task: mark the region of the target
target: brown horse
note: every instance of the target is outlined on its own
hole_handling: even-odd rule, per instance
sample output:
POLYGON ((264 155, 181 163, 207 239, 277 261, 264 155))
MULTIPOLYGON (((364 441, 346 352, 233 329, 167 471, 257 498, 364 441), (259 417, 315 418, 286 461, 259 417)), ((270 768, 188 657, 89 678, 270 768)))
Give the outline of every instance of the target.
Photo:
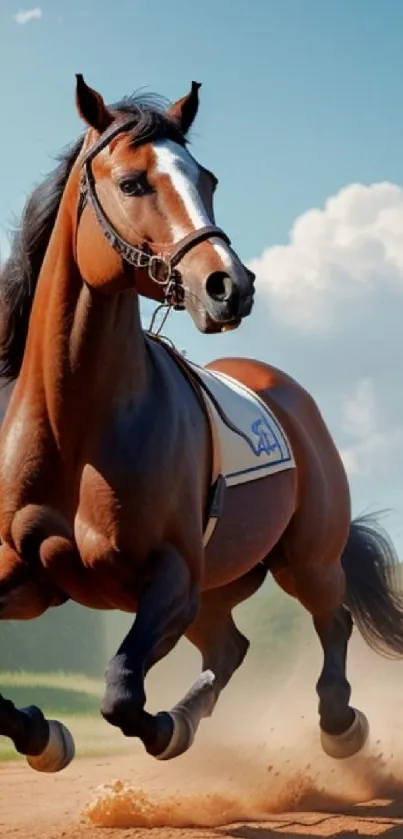
MULTIPOLYGON (((0 434, 0 618, 31 619, 71 598, 86 607, 136 612, 136 620, 107 669, 102 715, 127 736, 140 738, 148 753, 162 760, 174 757, 190 747, 201 719, 210 715, 223 688, 244 659, 250 642, 238 631, 231 614, 235 606, 256 592, 270 570, 278 584, 310 612, 324 652, 323 669, 317 685, 322 746, 329 755, 346 758, 362 748, 369 732, 365 716, 350 706, 350 687, 346 677, 346 653, 354 619, 371 646, 398 655, 403 653, 403 609, 387 578, 396 558, 387 536, 370 520, 351 521, 348 482, 338 453, 312 396, 287 375, 262 362, 238 358, 217 360, 209 368, 248 388, 283 429, 292 450, 288 467, 251 481, 225 487, 215 457, 217 446, 199 372, 141 329, 138 293, 189 310, 201 332, 216 332, 236 327, 252 308, 254 276, 243 267, 213 219, 212 196, 217 179, 192 158, 185 139, 198 109, 198 86, 169 109, 134 97, 111 107, 78 76, 76 104, 88 130, 30 198, 0 281, 0 358, 2 375, 16 383, 0 434), (202 653, 203 673, 184 699, 169 712, 146 713, 144 679, 150 668, 169 653, 185 635, 202 653), (216 528, 205 538, 212 519, 216 528)), ((4 699, 0 707, 0 729, 37 770, 58 771, 74 756, 71 736, 59 723, 48 724, 38 709, 18 710, 4 699)), ((256 456, 272 449, 264 441, 256 456)))

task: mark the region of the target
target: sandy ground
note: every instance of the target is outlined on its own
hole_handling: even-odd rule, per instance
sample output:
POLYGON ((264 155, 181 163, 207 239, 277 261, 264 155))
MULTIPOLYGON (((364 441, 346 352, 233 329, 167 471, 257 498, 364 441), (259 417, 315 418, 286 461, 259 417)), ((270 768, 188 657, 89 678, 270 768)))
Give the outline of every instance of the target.
MULTIPOLYGON (((403 839, 403 731, 402 708, 403 664, 383 661, 356 642, 349 660, 354 703, 366 711, 371 723, 371 740, 361 755, 344 762, 334 762, 323 755, 319 747, 314 686, 321 660, 315 641, 302 650, 289 673, 273 690, 267 686, 253 687, 247 668, 241 671, 223 697, 211 721, 206 721, 190 753, 168 764, 160 764, 145 755, 140 746, 125 742, 123 754, 99 758, 79 758, 59 776, 39 776, 21 762, 0 765, 0 837, 6 839, 97 839, 104 837, 143 839, 202 838, 264 839, 280 835, 287 838, 324 836, 353 837, 374 836, 403 839)), ((277 674, 270 673, 272 687, 277 674)))

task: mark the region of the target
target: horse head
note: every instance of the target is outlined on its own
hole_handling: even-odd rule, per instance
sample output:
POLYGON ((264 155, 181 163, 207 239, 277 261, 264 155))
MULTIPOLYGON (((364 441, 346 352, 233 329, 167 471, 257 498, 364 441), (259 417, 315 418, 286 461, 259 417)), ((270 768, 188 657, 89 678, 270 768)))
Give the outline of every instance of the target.
POLYGON ((139 100, 125 100, 116 108, 106 106, 101 95, 86 84, 82 76, 77 75, 76 102, 79 114, 88 128, 79 161, 81 169, 80 190, 76 220, 76 258, 81 275, 88 284, 106 293, 133 288, 145 297, 169 303, 178 309, 187 308, 200 332, 213 333, 237 327, 253 308, 254 276, 242 263, 232 248, 228 236, 215 224, 213 200, 218 181, 214 174, 197 162, 189 150, 187 136, 198 111, 200 84, 193 82, 189 93, 167 109, 139 100))

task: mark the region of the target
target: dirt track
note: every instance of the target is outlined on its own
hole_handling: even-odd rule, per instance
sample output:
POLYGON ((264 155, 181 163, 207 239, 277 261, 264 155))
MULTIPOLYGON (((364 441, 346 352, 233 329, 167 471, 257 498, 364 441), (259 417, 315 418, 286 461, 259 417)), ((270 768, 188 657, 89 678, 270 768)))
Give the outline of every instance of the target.
MULTIPOLYGON (((379 835, 390 838, 403 839, 403 798, 401 805, 382 802, 355 807, 343 806, 338 808, 343 814, 310 810, 285 814, 265 815, 264 822, 249 821, 233 819, 236 813, 236 801, 227 791, 228 799, 218 793, 202 794, 190 793, 188 800, 179 794, 178 787, 189 786, 188 773, 175 772, 175 784, 172 789, 163 791, 161 779, 163 773, 151 773, 148 761, 124 758, 80 760, 62 776, 47 778, 33 775, 22 765, 5 767, 0 771, 1 797, 0 836, 12 839, 87 839, 134 837, 152 839, 182 839, 191 835, 193 839, 200 839, 232 837, 236 839, 265 839, 278 835, 291 839, 295 837, 338 836, 342 838, 379 835), (101 823, 126 823, 126 828, 101 828, 83 820, 83 814, 96 784, 108 778, 127 777, 135 771, 139 779, 139 786, 147 792, 144 800, 138 789, 116 796, 114 808, 109 810, 104 800, 100 799, 92 817, 101 823), (202 823, 211 821, 215 827, 171 827, 187 820, 202 823), (168 826, 147 829, 147 821, 151 824, 161 822, 168 826), (219 826, 219 821, 228 819, 234 823, 229 826, 219 826)), ((245 805, 240 797, 239 812, 243 811, 245 805)))
MULTIPOLYGON (((129 836, 138 839, 210 839, 265 839, 280 835, 287 838, 324 836, 353 837, 380 835, 392 839, 403 839, 403 782, 402 663, 385 662, 355 642, 350 659, 350 669, 354 702, 366 711, 371 723, 371 743, 360 756, 340 763, 329 760, 319 749, 314 687, 320 658, 316 643, 301 652, 289 678, 272 690, 252 691, 247 670, 240 673, 217 707, 213 719, 205 723, 188 755, 163 765, 147 757, 140 746, 126 742, 121 757, 79 758, 59 776, 39 776, 21 762, 0 764, 0 839, 121 839, 129 836)), ((276 674, 270 674, 272 685, 276 674)))

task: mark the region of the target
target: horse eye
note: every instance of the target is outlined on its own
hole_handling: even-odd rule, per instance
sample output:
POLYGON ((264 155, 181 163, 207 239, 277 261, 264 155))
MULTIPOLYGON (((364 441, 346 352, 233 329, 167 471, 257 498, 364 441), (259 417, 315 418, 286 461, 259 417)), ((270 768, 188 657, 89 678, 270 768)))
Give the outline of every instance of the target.
POLYGON ((120 189, 123 194, 130 197, 141 197, 153 191, 147 180, 145 172, 134 176, 127 177, 120 181, 119 186, 120 189))

